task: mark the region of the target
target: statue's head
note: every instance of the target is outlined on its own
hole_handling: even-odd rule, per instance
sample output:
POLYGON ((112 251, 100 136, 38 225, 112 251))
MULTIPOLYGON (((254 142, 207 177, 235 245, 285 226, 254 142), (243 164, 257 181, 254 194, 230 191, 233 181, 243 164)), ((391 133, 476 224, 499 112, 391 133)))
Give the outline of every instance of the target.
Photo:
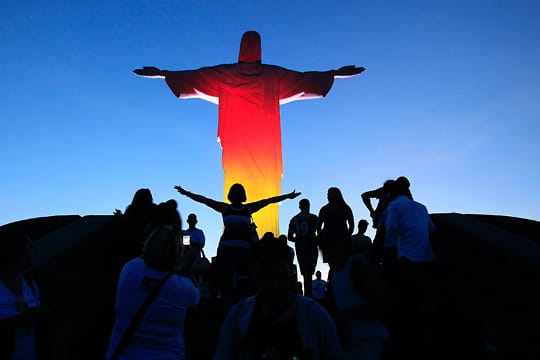
POLYGON ((244 62, 251 63, 261 63, 261 39, 259 33, 255 31, 248 31, 243 34, 241 41, 238 62, 240 63, 244 62))

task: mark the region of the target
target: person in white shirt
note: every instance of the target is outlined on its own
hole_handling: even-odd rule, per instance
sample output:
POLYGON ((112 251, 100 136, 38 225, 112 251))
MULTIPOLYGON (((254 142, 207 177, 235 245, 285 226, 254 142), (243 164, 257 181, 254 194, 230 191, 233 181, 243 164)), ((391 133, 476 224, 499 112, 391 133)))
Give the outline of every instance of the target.
POLYGON ((397 302, 396 335, 397 345, 400 353, 407 355, 406 358, 436 358, 429 346, 436 342, 429 340, 434 332, 434 302, 432 298, 435 269, 433 265, 436 257, 430 242, 430 234, 435 231, 435 227, 430 217, 426 206, 407 197, 407 189, 396 182, 390 191, 391 202, 388 206, 386 214, 386 240, 397 244, 397 273, 395 295, 397 302))

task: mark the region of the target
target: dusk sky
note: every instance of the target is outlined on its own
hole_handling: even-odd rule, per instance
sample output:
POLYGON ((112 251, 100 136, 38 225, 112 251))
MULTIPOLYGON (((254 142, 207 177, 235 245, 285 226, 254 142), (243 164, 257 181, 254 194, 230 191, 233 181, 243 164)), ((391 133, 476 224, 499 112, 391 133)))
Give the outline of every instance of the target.
POLYGON ((506 215, 539 220, 540 186, 540 1, 303 1, 50 1, 5 1, 0 4, 0 138, 1 150, 0 225, 33 217, 67 214, 93 215, 112 214, 115 208, 124 210, 138 188, 150 188, 157 203, 175 198, 184 219, 194 211, 207 237, 207 255, 214 256, 221 231, 221 215, 178 194, 172 187, 178 183, 190 191, 223 200, 223 177, 217 133, 217 105, 197 99, 177 100, 163 80, 138 78, 131 70, 150 65, 174 71, 237 61, 241 34, 254 29, 262 35, 262 62, 300 71, 335 69, 353 64, 367 68, 363 74, 349 79, 337 79, 326 98, 292 102, 281 107, 284 174, 282 192, 301 191, 303 196, 280 204, 280 232, 286 232, 289 220, 298 210, 298 199, 308 197, 316 214, 325 203, 328 186, 340 187, 357 220, 370 217, 360 198, 362 192, 377 188, 387 179, 407 175, 415 199, 425 204, 432 213, 476 213, 506 215))

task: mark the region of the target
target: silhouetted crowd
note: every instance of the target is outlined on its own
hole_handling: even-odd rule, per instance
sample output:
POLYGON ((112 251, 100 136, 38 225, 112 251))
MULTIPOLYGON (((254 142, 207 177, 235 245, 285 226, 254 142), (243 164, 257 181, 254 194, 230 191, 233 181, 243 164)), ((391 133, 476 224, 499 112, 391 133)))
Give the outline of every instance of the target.
MULTIPOLYGON (((246 191, 240 183, 231 186, 226 203, 174 186, 179 193, 220 213, 223 219, 223 230, 215 257, 208 259, 204 253, 205 233, 196 227, 198 220, 196 214, 189 214, 185 231, 175 199, 155 204, 150 189, 139 189, 124 212, 114 211, 120 228, 114 269, 117 277, 114 316, 106 359, 184 359, 186 353, 184 339, 186 314, 203 302, 214 304, 222 309, 224 320, 216 346, 215 359, 349 359, 440 358, 433 322, 437 311, 431 288, 436 276, 435 257, 430 238, 435 229, 425 206, 413 199, 408 178, 400 177, 395 180, 387 180, 382 187, 362 194, 361 198, 369 211, 376 234, 373 242, 365 233, 370 223, 363 219, 358 222, 356 234, 353 212, 337 187, 329 187, 327 194, 328 203, 322 207, 317 215, 310 213, 310 200, 299 200, 299 213, 290 220, 287 234, 257 233, 252 214, 270 204, 298 197, 301 193, 293 192, 247 203, 246 191), (326 281, 317 267, 319 252, 330 269, 326 281), (295 255, 299 269, 294 263, 295 255)), ((31 241, 26 235, 1 234, 0 304, 1 358, 36 359, 35 328, 40 315, 39 285, 24 275, 31 266, 31 241)))

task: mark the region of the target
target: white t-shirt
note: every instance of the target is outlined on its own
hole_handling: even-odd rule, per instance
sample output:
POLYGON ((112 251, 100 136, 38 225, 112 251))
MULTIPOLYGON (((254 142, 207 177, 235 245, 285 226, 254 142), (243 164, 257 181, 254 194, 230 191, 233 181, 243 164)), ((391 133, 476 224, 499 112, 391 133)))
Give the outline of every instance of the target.
MULTIPOLYGON (((23 286, 21 295, 17 295, 10 290, 1 280, 0 283, 0 319, 6 319, 18 315, 27 309, 40 306, 40 297, 39 290, 34 280, 32 282, 33 290, 27 282, 23 277, 23 286)), ((29 360, 34 360, 36 357, 34 343, 35 326, 16 327, 15 331, 15 344, 12 359, 29 360)))
MULTIPOLYGON (((120 355, 118 359, 142 359, 179 360, 185 359, 184 341, 183 337, 185 316, 188 309, 197 305, 199 301, 200 293, 190 279, 174 274, 166 281, 149 307, 120 355)), ((119 277, 116 299, 115 312, 115 320, 110 339, 106 358, 110 359, 127 328, 155 285, 168 274, 149 267, 145 264, 143 259, 139 257, 132 260, 124 266, 119 277)))
POLYGON ((430 233, 436 230, 425 206, 404 196, 399 196, 389 204, 387 209, 386 228, 386 240, 397 243, 398 253, 398 258, 404 257, 412 261, 431 263, 436 259, 430 241, 430 233))

